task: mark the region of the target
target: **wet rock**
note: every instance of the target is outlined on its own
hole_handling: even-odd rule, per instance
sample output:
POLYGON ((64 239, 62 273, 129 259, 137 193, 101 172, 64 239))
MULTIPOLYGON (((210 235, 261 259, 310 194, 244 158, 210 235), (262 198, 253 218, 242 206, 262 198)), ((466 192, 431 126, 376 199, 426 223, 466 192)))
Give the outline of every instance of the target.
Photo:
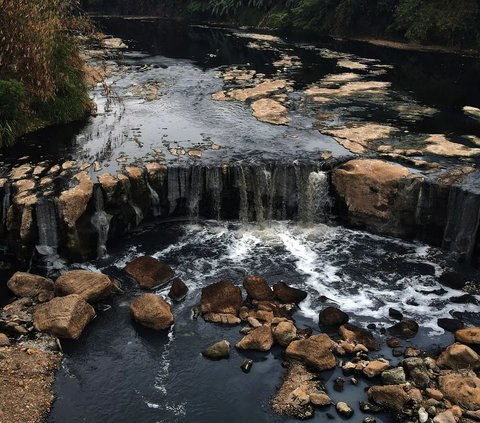
POLYGON ((76 339, 80 336, 86 326, 95 315, 94 309, 79 295, 67 295, 69 296, 55 298, 48 302, 40 305, 36 308, 33 317, 33 321, 35 328, 39 331, 46 332, 50 334, 61 338, 76 339))
POLYGON ((334 390, 338 392, 342 392, 344 388, 345 382, 345 380, 341 377, 339 377, 334 380, 334 390))
POLYGON ((470 294, 465 294, 458 296, 454 297, 450 297, 450 301, 451 303, 460 304, 473 304, 478 305, 478 301, 474 295, 470 294))
POLYGON ((295 326, 292 322, 281 322, 273 329, 273 334, 276 342, 282 346, 286 347, 295 339, 297 334, 297 330, 295 326))
POLYGON ((414 357, 419 357, 422 355, 422 351, 420 349, 413 347, 407 347, 404 352, 404 356, 407 358, 414 357))
POLYGON ((130 310, 135 321, 144 326, 156 330, 166 330, 173 324, 174 318, 168 303, 158 296, 152 293, 148 293, 142 295, 134 300, 130 305, 130 310))
POLYGON ((395 309, 391 308, 389 308, 389 316, 394 319, 397 320, 403 320, 403 314, 399 311, 395 309))
POLYGON ((258 321, 266 323, 271 323, 274 317, 274 315, 272 311, 261 310, 257 310, 255 313, 255 317, 258 321))
POLYGON ((333 348, 333 343, 326 333, 312 336, 307 339, 300 340, 291 342, 286 351, 286 356, 301 360, 306 364, 319 371, 327 370, 335 367, 336 363, 335 357, 331 351, 333 348))
POLYGON ((247 292, 250 297, 255 300, 262 301, 270 301, 274 299, 274 294, 272 290, 265 279, 259 276, 250 275, 245 278, 243 285, 247 292))
POLYGON ((376 423, 376 419, 374 417, 370 416, 366 416, 363 421, 363 423, 376 423))
POLYGON ((434 423, 455 423, 458 421, 458 417, 457 419, 454 414, 451 410, 447 410, 443 412, 434 417, 433 420, 434 423))
POLYGON ((188 292, 188 288, 184 282, 179 278, 175 278, 172 282, 172 284, 169 292, 168 295, 172 300, 178 302, 183 300, 186 296, 188 292))
POLYGON ((389 338, 388 338, 386 342, 389 347, 392 348, 397 348, 402 347, 403 343, 402 341, 397 338, 391 337, 389 338))
POLYGON ((10 346, 10 341, 8 337, 8 336, 3 333, 0 333, 0 347, 10 346))
POLYGON ((463 275, 457 272, 453 271, 448 271, 450 272, 444 272, 439 278, 439 283, 450 288, 454 289, 461 290, 465 287, 467 280, 463 275))
POLYGON ((251 370, 253 366, 253 360, 249 359, 247 359, 242 363, 241 368, 244 373, 249 373, 251 370))
POLYGON ((343 339, 348 342, 360 343, 367 347, 370 350, 380 350, 380 344, 373 336, 370 332, 362 328, 350 324, 346 324, 339 327, 339 332, 343 339))
POLYGON ((420 407, 417 412, 419 421, 421 423, 426 423, 429 418, 429 413, 424 409, 426 408, 420 407))
POLYGON ((367 401, 362 401, 359 403, 360 409, 363 413, 379 413, 383 411, 383 407, 379 405, 371 403, 367 401))
POLYGON ((61 275, 55 282, 55 294, 58 296, 65 296, 73 294, 76 294, 82 297, 87 302, 94 302, 102 300, 114 294, 118 289, 108 276, 101 273, 93 272, 85 270, 72 270, 61 275))
POLYGON ((269 98, 265 98, 254 101, 251 106, 253 112, 253 116, 260 121, 276 125, 287 125, 289 122, 288 116, 287 118, 288 109, 279 102, 273 99, 269 98))
POLYGON ((449 346, 446 350, 442 352, 437 361, 437 366, 449 368, 454 370, 465 369, 472 369, 474 370, 480 368, 480 356, 473 350, 469 347, 465 345, 458 343, 449 346))
POLYGON ((441 391, 438 390, 433 388, 426 388, 426 390, 425 390, 428 396, 433 399, 438 401, 442 401, 444 397, 444 396, 441 391))
POLYGON ((260 321, 253 317, 249 317, 248 316, 247 321, 253 328, 257 328, 262 326, 262 322, 261 324, 260 321))
POLYGON ((289 286, 283 282, 278 282, 273 286, 273 290, 276 298, 280 301, 284 303, 293 303, 297 304, 304 300, 308 295, 305 291, 295 288, 289 286))
POLYGON ((323 393, 310 393, 310 401, 312 405, 319 407, 324 407, 329 405, 333 403, 331 399, 327 394, 323 393))
POLYGON ((291 392, 290 395, 292 398, 292 400, 298 403, 303 406, 305 406, 309 404, 310 400, 309 396, 305 390, 300 387, 298 387, 291 392))
POLYGON ((329 326, 338 326, 349 322, 349 316, 338 308, 334 307, 328 307, 320 312, 319 317, 319 324, 329 326))
POLYGON ((7 283, 8 288, 18 297, 22 297, 35 298, 40 294, 53 292, 54 284, 52 280, 44 277, 23 272, 16 272, 9 280, 7 283))
POLYGON ((388 329, 389 333, 395 336, 399 336, 407 339, 412 338, 417 334, 419 327, 416 322, 412 320, 406 319, 394 325, 388 329))
POLYGON ((269 351, 273 345, 274 339, 271 328, 268 326, 262 326, 253 330, 249 333, 236 344, 236 348, 244 350, 250 350, 269 351))
POLYGON ((385 408, 394 410, 395 411, 401 411, 404 409, 405 405, 409 399, 409 395, 405 391, 401 385, 388 385, 384 386, 375 386, 371 387, 368 391, 368 395, 369 399, 374 401, 377 404, 385 408))
POLYGON ((472 374, 466 373, 452 373, 439 377, 439 386, 441 391, 445 396, 448 399, 466 409, 475 411, 480 409, 480 379, 472 374))
POLYGON ((468 328, 457 330, 455 333, 455 338, 458 342, 471 345, 480 345, 480 328, 474 327, 470 328, 468 328))
POLYGON ((461 321, 457 319, 449 318, 439 318, 437 321, 438 326, 440 327, 446 331, 454 333, 458 330, 463 329, 465 324, 461 321))
POLYGON ((229 358, 230 354, 230 344, 227 340, 223 340, 216 343, 202 351, 202 355, 207 358, 212 359, 218 359, 229 358))
POLYGON ((346 403, 344 402, 338 402, 336 405, 336 409, 339 414, 348 419, 352 417, 354 413, 353 409, 346 403))
POLYGON ((402 385, 406 383, 406 376, 403 367, 397 367, 395 368, 383 371, 381 375, 382 382, 386 385, 402 385))
POLYGON ((127 265, 123 270, 138 283, 143 289, 149 289, 164 285, 170 281, 174 276, 174 272, 169 265, 152 257, 147 256, 143 256, 135 259, 129 263, 127 265))
POLYGON ((429 373, 425 363, 421 358, 415 357, 405 358, 402 363, 406 371, 409 376, 413 381, 414 385, 419 388, 425 388, 429 385, 430 381, 429 373))
POLYGON ((363 369, 363 372, 367 377, 372 378, 381 374, 384 370, 388 369, 389 366, 389 362, 385 360, 373 360, 375 361, 370 361, 367 366, 363 369))
POLYGON ((228 325, 236 325, 241 323, 241 319, 236 316, 232 314, 224 313, 207 313, 203 315, 204 320, 211 323, 218 323, 228 325))
POLYGON ((202 290, 200 306, 202 314, 211 313, 223 313, 238 316, 241 305, 243 300, 240 288, 236 286, 230 281, 221 281, 203 288, 202 290))

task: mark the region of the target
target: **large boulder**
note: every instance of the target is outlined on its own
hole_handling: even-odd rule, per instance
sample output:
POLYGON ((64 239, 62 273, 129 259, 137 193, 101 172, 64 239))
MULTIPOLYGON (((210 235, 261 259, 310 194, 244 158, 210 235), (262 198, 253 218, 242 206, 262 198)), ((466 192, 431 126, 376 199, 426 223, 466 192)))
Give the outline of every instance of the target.
POLYGON ((172 284, 169 292, 168 295, 173 301, 182 301, 186 296, 188 292, 188 288, 184 282, 179 278, 175 278, 172 282, 172 284))
POLYGON ((136 281, 143 289, 149 289, 167 284, 174 276, 174 272, 169 265, 152 257, 147 256, 143 256, 135 259, 124 268, 124 271, 136 281))
POLYGON ((251 331, 245 336, 236 344, 236 348, 244 350, 252 350, 269 351, 274 343, 274 339, 271 328, 270 326, 261 326, 251 331))
POLYGON ((398 235, 411 233, 415 228, 415 210, 421 178, 405 167, 380 160, 372 160, 351 160, 333 172, 332 179, 333 186, 339 199, 341 208, 345 210, 346 217, 353 223, 367 227, 373 231, 398 235))
POLYGON ((480 409, 480 379, 472 374, 452 373, 439 377, 439 385, 440 389, 446 398, 466 409, 475 411, 480 409))
POLYGON ((374 401, 377 404, 383 407, 397 411, 403 411, 405 404, 410 400, 409 395, 405 391, 402 385, 388 385, 384 386, 375 386, 371 387, 368 391, 368 395, 369 399, 374 401))
POLYGON ((388 328, 389 333, 395 336, 403 337, 407 339, 415 337, 419 329, 419 325, 415 321, 410 319, 406 319, 388 328))
POLYGON ((457 330, 455 333, 455 338, 458 342, 471 345, 480 345, 480 328, 476 327, 470 327, 472 328, 468 328, 457 330))
POLYGON ((345 341, 364 345, 370 350, 376 351, 380 349, 380 344, 373 336, 368 330, 350 324, 347 324, 340 326, 339 331, 340 334, 345 341))
POLYGON ((437 366, 449 368, 454 370, 463 369, 476 369, 480 368, 480 356, 473 350, 469 347, 460 343, 456 343, 451 345, 444 351, 442 353, 437 360, 437 366))
POLYGON ((265 279, 259 276, 250 275, 245 278, 243 285, 246 290, 248 294, 253 300, 262 301, 270 301, 274 299, 274 294, 272 290, 265 279))
POLYGON ((289 345, 297 336, 297 330, 294 324, 290 320, 285 322, 281 322, 274 328, 273 333, 274 337, 278 344, 285 347, 289 345))
POLYGON ((211 359, 216 360, 224 358, 228 358, 230 354, 230 343, 225 340, 217 342, 209 347, 202 351, 202 355, 207 358, 211 359))
POLYGON ((409 376, 412 380, 414 385, 419 388, 426 388, 430 382, 430 378, 428 370, 426 364, 422 358, 418 357, 410 357, 405 359, 402 363, 409 376))
POLYGON ((331 351, 332 351, 334 344, 328 335, 324 334, 314 335, 308 338, 291 342, 286 350, 286 355, 289 357, 301 360, 306 364, 316 370, 321 371, 330 369, 336 367, 336 361, 335 357, 331 351))
POLYGON ((174 321, 174 318, 168 303, 158 296, 152 293, 148 293, 142 295, 134 300, 130 305, 130 309, 133 317, 137 322, 146 327, 156 330, 164 330, 170 328, 174 321))
POLYGON ((101 273, 93 272, 86 270, 72 270, 61 275, 55 282, 55 294, 58 296, 65 296, 73 294, 76 294, 82 297, 86 302, 95 302, 107 298, 119 290, 115 284, 111 281, 109 277, 101 273))
POLYGON ((321 311, 319 314, 319 324, 327 326, 339 326, 344 324, 349 321, 349 316, 340 309, 336 307, 329 306, 321 311))
POLYGON ((61 338, 76 339, 80 336, 86 326, 95 315, 93 307, 86 302, 81 296, 73 294, 63 297, 56 297, 47 303, 39 305, 35 310, 33 317, 34 326, 39 331, 46 332, 61 338))
POLYGON ((23 272, 16 272, 9 280, 7 283, 8 288, 18 297, 36 298, 39 294, 52 293, 54 289, 54 284, 52 280, 41 276, 23 272))
POLYGON ((305 291, 295 288, 289 286, 283 282, 278 282, 273 286, 273 290, 276 298, 281 302, 286 303, 292 303, 297 304, 304 300, 308 295, 305 291))
POLYGON ((453 271, 449 271, 443 273, 439 278, 439 283, 443 285, 453 289, 462 290, 465 286, 467 282, 467 278, 461 274, 457 272, 453 271))
POLYGON ((202 289, 200 307, 201 314, 213 313, 238 315, 243 300, 240 288, 236 286, 230 281, 221 281, 210 285, 202 289))

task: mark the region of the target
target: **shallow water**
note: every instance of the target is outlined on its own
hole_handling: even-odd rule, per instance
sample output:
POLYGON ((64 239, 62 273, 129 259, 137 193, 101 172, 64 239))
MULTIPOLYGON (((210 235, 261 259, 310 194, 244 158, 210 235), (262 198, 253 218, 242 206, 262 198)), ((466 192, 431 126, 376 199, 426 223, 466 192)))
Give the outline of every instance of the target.
MULTIPOLYGON (((461 293, 440 286, 436 280, 449 261, 440 250, 415 243, 410 243, 351 230, 320 225, 310 228, 284 222, 267 223, 264 227, 213 222, 190 223, 151 223, 130 236, 127 241, 110 246, 108 257, 83 266, 117 277, 125 285, 126 293, 113 299, 109 309, 98 314, 79 341, 63 343, 66 354, 64 366, 58 375, 55 388, 58 395, 49 422, 98 422, 200 422, 223 421, 243 422, 248 419, 256 422, 291 421, 287 418, 272 415, 268 401, 279 385, 284 371, 281 366, 281 349, 277 346, 268 353, 232 351, 230 359, 217 362, 207 361, 198 352, 220 339, 228 339, 233 346, 241 337, 237 327, 226 327, 190 319, 191 308, 199 301, 201 287, 227 277, 241 285, 245 274, 261 274, 271 283, 281 280, 305 290, 310 294, 293 316, 299 328, 310 327, 318 333, 318 312, 328 304, 336 304, 351 315, 353 322, 362 325, 377 323, 376 335, 385 343, 380 331, 396 322, 388 318, 388 307, 394 307, 419 322, 422 331, 407 344, 434 350, 454 340, 451 334, 445 334, 436 324, 437 317, 449 317, 452 311, 462 312, 467 322, 476 322, 478 306, 471 304, 452 304, 448 299, 461 293), (131 259, 144 254, 152 255, 169 263, 190 288, 187 300, 172 306, 176 324, 169 333, 156 333, 140 328, 131 321, 128 305, 141 291, 123 275, 121 270, 131 259), (246 376, 239 368, 245 357, 253 358, 255 362, 252 372, 246 376)), ((353 421, 363 421, 357 402, 367 399, 364 388, 373 382, 362 379, 358 386, 348 386, 342 394, 333 391, 333 381, 340 373, 339 369, 321 374, 334 401, 347 400, 357 412, 353 421)), ((338 418, 334 408, 318 411, 313 421, 325 421, 328 412, 338 418)), ((396 362, 384 345, 382 355, 396 362)), ((380 416, 379 421, 389 421, 388 416, 380 416)), ((167 288, 156 292, 166 296, 167 288)))

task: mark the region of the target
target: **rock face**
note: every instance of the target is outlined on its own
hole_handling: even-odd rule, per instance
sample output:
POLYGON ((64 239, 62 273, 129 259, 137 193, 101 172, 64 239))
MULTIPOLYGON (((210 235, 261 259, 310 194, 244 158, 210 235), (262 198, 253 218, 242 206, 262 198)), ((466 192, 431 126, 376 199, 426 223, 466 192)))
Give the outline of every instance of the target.
POLYGON ((220 281, 202 289, 200 308, 202 314, 212 313, 229 314, 236 316, 238 316, 239 311, 242 304, 242 296, 240 288, 236 286, 230 281, 220 281))
POLYGON ((86 302, 95 302, 106 298, 119 291, 118 289, 108 276, 101 273, 98 273, 85 270, 74 270, 65 273, 58 278, 55 283, 55 294, 58 296, 65 296, 73 294, 76 294, 82 297, 86 302))
POLYGON ((304 291, 289 286, 283 282, 278 282, 273 286, 273 290, 276 298, 280 301, 284 303, 293 303, 297 304, 304 300, 308 294, 304 291))
POLYGON ((440 389, 446 398, 461 406, 463 408, 470 410, 475 411, 480 409, 480 379, 473 375, 457 373, 452 373, 439 378, 440 389))
POLYGON ((164 330, 170 328, 174 321, 174 318, 170 308, 170 305, 161 298, 151 292, 140 296, 131 303, 130 308, 133 317, 137 322, 146 327, 156 330, 164 330))
POLYGON ((273 345, 274 339, 270 326, 262 326, 255 329, 250 332, 236 344, 236 348, 244 350, 252 350, 269 351, 273 345))
POLYGON ((73 294, 63 297, 57 297, 48 302, 37 307, 34 313, 33 318, 34 325, 37 330, 47 332, 53 335, 61 338, 76 339, 80 336, 85 327, 95 315, 95 311, 81 296, 73 294))
POLYGON ((370 350, 374 350, 375 351, 380 349, 380 344, 373 336, 369 331, 359 327, 350 324, 346 324, 339 327, 339 332, 343 339, 348 342, 352 342, 362 344, 370 350))
POLYGON ((179 278, 175 278, 172 283, 172 285, 168 295, 173 301, 179 301, 183 300, 186 296, 188 292, 188 288, 184 282, 179 278))
POLYGON ((295 339, 297 334, 297 330, 295 326, 292 322, 289 321, 285 322, 280 322, 275 328, 273 332, 275 340, 282 346, 286 347, 295 339))
POLYGON ((465 345, 458 343, 449 346, 440 356, 437 361, 437 365, 441 367, 446 367, 454 370, 465 369, 472 369, 474 370, 480 368, 480 356, 473 350, 469 347, 465 345))
POLYGON ((333 344, 330 338, 325 334, 321 334, 312 336, 306 339, 291 342, 286 351, 286 355, 292 358, 299 359, 309 366, 310 366, 319 371, 327 370, 335 367, 336 363, 335 357, 332 353, 333 344))
POLYGON ((216 343, 202 351, 202 355, 205 357, 212 359, 217 359, 228 358, 230 354, 230 344, 227 340, 223 340, 216 343))
POLYGON ((245 278, 243 285, 246 290, 248 294, 253 300, 264 301, 270 301, 274 299, 274 294, 272 290, 265 279, 261 277, 252 275, 245 278))
POLYGON ((174 271, 166 264, 152 257, 144 256, 138 258, 127 264, 124 270, 131 277, 144 289, 149 289, 166 284, 174 277, 174 271))
POLYGON ((461 329, 455 332, 455 339, 459 342, 466 344, 473 345, 480 345, 480 328, 469 328, 461 329))
POLYGON ((408 234, 414 230, 415 224, 415 206, 421 179, 402 166, 396 165, 379 160, 351 160, 333 172, 332 181, 337 195, 343 205, 345 217, 354 224, 364 226, 373 231, 395 235, 408 234))
POLYGON ((18 297, 27 297, 32 298, 36 297, 40 294, 49 293, 53 292, 54 288, 54 284, 52 280, 44 277, 23 272, 16 272, 9 280, 7 283, 8 288, 18 297))
POLYGON ((328 307, 320 312, 319 317, 319 324, 329 326, 338 326, 347 323, 349 319, 348 315, 339 309, 335 307, 328 307))

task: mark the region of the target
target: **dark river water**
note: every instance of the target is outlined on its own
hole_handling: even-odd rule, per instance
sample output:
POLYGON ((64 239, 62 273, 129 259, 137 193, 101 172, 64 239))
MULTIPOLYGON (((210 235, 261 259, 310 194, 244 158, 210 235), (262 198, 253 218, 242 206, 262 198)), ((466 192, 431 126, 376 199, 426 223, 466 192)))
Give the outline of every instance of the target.
MULTIPOLYGON (((440 286, 437 279, 451 264, 444 252, 427 246, 319 224, 310 227, 287 222, 268 222, 261 225, 200 221, 192 225, 187 222, 156 222, 145 224, 125 240, 110 242, 107 258, 80 266, 110 274, 122 282, 126 292, 99 306, 98 315, 77 342, 64 341, 65 359, 55 382, 56 401, 48 421, 52 423, 81 422, 95 423, 166 422, 210 423, 215 422, 288 422, 292 419, 273 415, 268 403, 283 379, 282 350, 275 346, 269 353, 239 352, 232 348, 230 360, 212 362, 201 357, 200 350, 223 338, 234 344, 240 340, 239 327, 225 327, 191 319, 191 310, 198 302, 202 287, 226 277, 240 284, 246 274, 260 274, 272 283, 283 280, 310 293, 294 315, 297 325, 318 332, 318 312, 329 303, 340 306, 358 325, 374 324, 384 347, 381 354, 396 363, 380 332, 394 323, 387 315, 391 306, 420 323, 420 333, 408 343, 434 351, 454 340, 437 326, 437 319, 459 313, 467 323, 479 324, 477 297, 451 301, 463 293, 440 286), (191 289, 183 303, 172 305, 176 323, 168 333, 155 333, 137 326, 131 320, 128 304, 142 292, 120 271, 130 260, 147 253, 168 262, 191 289), (244 374, 239 367, 245 358, 252 358, 255 363, 250 374, 244 374)), ((337 157, 351 154, 329 137, 318 132, 317 113, 334 111, 334 122, 371 121, 390 124, 409 132, 480 135, 480 123, 462 113, 463 105, 480 107, 479 60, 447 54, 396 51, 354 42, 292 38, 254 49, 251 40, 232 31, 153 20, 101 19, 97 21, 105 32, 125 39, 130 49, 105 59, 113 71, 107 80, 116 96, 107 99, 99 86, 92 93, 99 106, 99 115, 84 122, 41 131, 1 154, 4 165, 23 160, 57 162, 69 159, 91 163, 98 160, 104 171, 115 172, 125 164, 142 163, 160 155, 166 163, 194 160, 172 154, 172 148, 205 147, 202 161, 266 160, 316 158, 326 149, 337 157), (255 120, 244 103, 212 101, 211 94, 222 88, 221 69, 235 64, 269 75, 283 72, 294 84, 292 115, 295 123, 287 127, 268 125, 255 120), (349 72, 336 66, 339 59, 360 62, 364 73, 391 84, 385 102, 349 99, 320 109, 302 107, 300 91, 327 75, 349 72), (300 57, 303 66, 279 71, 271 63, 284 53, 300 57), (158 95, 154 102, 132 93, 132 87, 156 84, 158 95), (220 149, 209 148, 214 142, 220 149)), ((363 379, 340 394, 332 389, 339 370, 323 373, 324 381, 334 401, 347 401, 355 410, 354 422, 364 421, 357 402, 366 399, 365 387, 374 382, 363 379)), ((313 421, 342 420, 333 408, 318 411, 313 421)), ((379 416, 377 421, 389 422, 389 416, 379 416)))

